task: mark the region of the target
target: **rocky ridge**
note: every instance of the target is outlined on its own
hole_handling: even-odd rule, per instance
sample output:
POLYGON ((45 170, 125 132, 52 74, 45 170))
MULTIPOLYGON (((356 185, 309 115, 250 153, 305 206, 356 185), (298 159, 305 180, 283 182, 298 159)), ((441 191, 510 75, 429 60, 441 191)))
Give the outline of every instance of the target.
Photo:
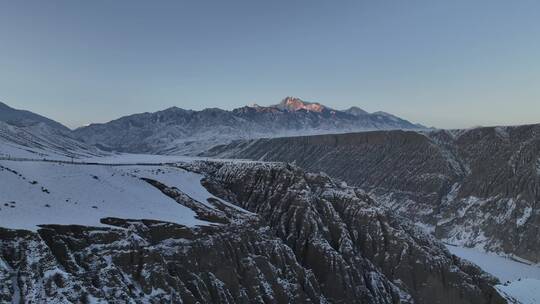
POLYGON ((540 241, 538 230, 540 223, 539 201, 540 195, 540 124, 512 127, 489 127, 466 130, 441 130, 429 132, 387 131, 241 141, 212 149, 204 155, 261 160, 291 162, 311 171, 323 171, 333 176, 366 190, 380 202, 422 225, 427 230, 446 242, 469 247, 477 247, 525 259, 536 263, 540 262, 540 241))
POLYGON ((253 213, 247 213, 214 200, 210 202, 217 208, 209 209, 175 188, 151 179, 143 180, 171 198, 195 211, 198 217, 216 225, 190 228, 177 224, 147 220, 107 218, 101 220, 111 228, 100 228, 77 226, 44 225, 35 232, 0 228, 0 302, 12 301, 56 303, 113 301, 143 303, 291 303, 506 303, 492 288, 497 281, 476 267, 453 256, 438 242, 381 206, 360 190, 335 181, 325 175, 307 173, 297 167, 283 164, 212 162, 180 163, 183 168, 205 174, 204 185, 216 195, 253 213))

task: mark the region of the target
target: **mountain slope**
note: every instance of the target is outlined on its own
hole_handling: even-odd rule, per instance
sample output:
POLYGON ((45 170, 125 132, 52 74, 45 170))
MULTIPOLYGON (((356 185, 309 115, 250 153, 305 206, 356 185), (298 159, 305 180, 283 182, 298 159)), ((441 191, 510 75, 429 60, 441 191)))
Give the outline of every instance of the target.
MULTIPOLYGON (((117 186, 143 182, 148 185, 124 188, 129 193, 138 189, 154 193, 142 218, 133 219, 131 209, 116 215, 105 211, 112 206, 131 208, 121 200, 102 203, 96 198, 98 209, 80 208, 81 216, 102 210, 100 224, 60 225, 45 221, 29 231, 6 227, 0 229, 0 302, 25 301, 54 303, 115 301, 138 303, 379 303, 494 303, 506 303, 492 287, 498 281, 476 267, 453 256, 443 246, 408 223, 380 206, 363 192, 336 182, 324 175, 306 173, 298 168, 283 164, 214 162, 190 162, 158 166, 118 166, 75 163, 53 164, 47 163, 38 171, 19 161, 0 161, 6 172, 24 184, 23 177, 47 186, 51 196, 49 209, 65 210, 67 202, 57 200, 66 195, 82 201, 80 191, 69 192, 71 187, 55 187, 53 183, 63 184, 62 180, 45 173, 73 174, 73 170, 89 177, 80 180, 81 185, 96 183, 110 184, 113 179, 132 181, 112 184, 118 192, 117 186), (170 210, 168 218, 177 212, 190 215, 190 220, 162 218, 150 204, 177 202, 178 208, 170 210), (201 182, 215 197, 201 189, 201 182), (185 179, 186 174, 198 177, 194 179, 185 179), (199 221, 193 227, 193 218, 199 221)), ((0 193, 17 194, 16 187, 9 187, 0 193)), ((10 209, 17 209, 26 198, 22 197, 10 209)))
POLYGON ((381 202, 402 214, 422 224, 438 237, 450 243, 515 255, 534 262, 540 262, 540 238, 538 232, 540 220, 540 124, 515 127, 496 127, 449 131, 436 131, 424 133, 401 131, 380 131, 361 133, 241 141, 212 149, 206 155, 260 160, 293 162, 311 171, 324 171, 349 183, 367 190, 381 202))
POLYGON ((98 155, 105 155, 102 151, 81 142, 74 138, 70 130, 59 123, 34 113, 28 111, 13 109, 4 104, 0 103, 0 157, 6 158, 12 157, 33 158, 64 159, 97 156, 98 155))
POLYGON ((20 110, 12 108, 5 104, 0 101, 0 120, 8 124, 19 127, 27 127, 36 125, 42 123, 52 128, 59 130, 65 131, 69 131, 69 129, 61 124, 55 121, 40 115, 24 110, 20 110))
POLYGON ((394 116, 378 112, 371 114, 354 110, 342 111, 334 110, 320 104, 306 102, 297 98, 287 97, 280 104, 267 107, 258 106, 244 107, 228 111, 217 109, 207 109, 200 111, 195 111, 172 108, 153 113, 137 114, 120 118, 104 124, 94 124, 75 130, 75 135, 85 142, 109 150, 137 153, 178 154, 195 154, 216 145, 226 143, 236 139, 306 134, 339 133, 350 131, 381 129, 424 129, 422 125, 416 125, 394 116))

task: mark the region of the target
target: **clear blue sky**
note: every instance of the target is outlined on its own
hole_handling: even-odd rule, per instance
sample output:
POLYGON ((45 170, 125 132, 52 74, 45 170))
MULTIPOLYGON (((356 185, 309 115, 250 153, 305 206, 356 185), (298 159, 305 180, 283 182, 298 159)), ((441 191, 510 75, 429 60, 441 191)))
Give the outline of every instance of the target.
POLYGON ((50 117, 72 127, 92 122, 104 122, 130 113, 160 110, 172 106, 193 109, 212 107, 230 109, 252 103, 273 104, 289 94, 340 109, 355 105, 370 111, 383 110, 426 125, 449 128, 499 124, 516 124, 540 122, 540 1, 480 1, 468 0, 446 1, 431 0, 421 1, 135 1, 45 1, 0 1, 0 100, 12 106, 31 110, 50 117))

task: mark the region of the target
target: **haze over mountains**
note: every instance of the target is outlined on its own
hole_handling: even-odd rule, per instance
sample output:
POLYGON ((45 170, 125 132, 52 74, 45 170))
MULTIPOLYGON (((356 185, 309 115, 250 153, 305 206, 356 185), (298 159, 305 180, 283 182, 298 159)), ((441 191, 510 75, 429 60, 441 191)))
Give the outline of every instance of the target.
POLYGON ((229 111, 213 108, 200 111, 187 110, 175 107, 152 113, 144 113, 131 115, 103 124, 92 124, 73 131, 76 137, 88 144, 98 145, 101 149, 135 153, 180 154, 196 154, 216 145, 236 139, 331 133, 339 133, 366 130, 397 129, 424 129, 425 127, 384 112, 368 113, 355 107, 342 111, 336 110, 318 103, 309 103, 298 98, 286 97, 279 104, 265 107, 257 105, 247 106, 229 111))
POLYGON ((318 103, 308 103, 297 98, 287 97, 281 103, 266 107, 256 105, 243 107, 229 111, 213 108, 199 111, 187 110, 175 107, 152 113, 132 114, 104 124, 95 124, 71 130, 60 123, 29 111, 14 109, 0 102, 0 124, 2 136, 11 141, 35 147, 48 146, 64 151, 65 155, 85 154, 89 150, 93 154, 108 151, 176 155, 196 155, 216 145, 227 143, 231 140, 292 135, 318 134, 380 129, 424 129, 425 127, 384 112, 367 113, 356 106, 344 111, 334 110, 318 103))

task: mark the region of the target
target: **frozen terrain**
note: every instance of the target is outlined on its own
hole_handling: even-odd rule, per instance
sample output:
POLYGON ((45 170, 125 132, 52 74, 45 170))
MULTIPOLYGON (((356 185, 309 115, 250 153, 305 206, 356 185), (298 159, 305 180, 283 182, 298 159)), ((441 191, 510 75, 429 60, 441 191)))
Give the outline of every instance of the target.
POLYGON ((539 265, 528 264, 500 256, 490 253, 483 252, 477 249, 469 248, 464 248, 448 245, 447 247, 452 254, 474 263, 479 266, 485 271, 497 277, 503 284, 496 286, 497 290, 502 294, 511 298, 522 304, 535 304, 540 303, 540 269, 539 265))
POLYGON ((104 124, 92 124, 72 131, 75 137, 88 144, 97 146, 104 150, 134 153, 167 154, 172 155, 197 155, 217 145, 228 143, 234 140, 267 137, 317 134, 386 129, 425 129, 425 127, 384 112, 369 113, 358 108, 353 108, 340 111, 320 104, 303 101, 297 98, 287 97, 278 104, 265 107, 257 105, 248 106, 228 111, 215 108, 198 111, 187 110, 174 107, 152 113, 143 113, 122 117, 104 124))
POLYGON ((213 197, 201 184, 201 175, 171 166, 132 166, 92 165, 34 161, 13 161, 1 160, 0 166, 0 222, 2 227, 20 229, 36 230, 38 225, 49 224, 73 224, 89 226, 102 226, 100 219, 110 217, 129 219, 150 219, 181 224, 186 226, 205 225, 210 224, 195 218, 195 212, 173 200, 141 178, 149 178, 178 189, 208 207, 214 208, 206 199, 213 197))
POLYGON ((16 126, 0 121, 0 159, 17 158, 42 159, 69 160, 73 158, 103 156, 108 154, 97 149, 84 144, 72 138, 69 132, 61 129, 56 129, 43 123, 39 123, 29 126, 16 126))
POLYGON ((522 280, 514 281, 508 284, 496 286, 501 294, 508 296, 510 301, 513 299, 518 303, 525 304, 535 304, 540 303, 540 280, 534 279, 524 279, 522 280))
MULTIPOLYGON (((99 303, 103 302, 150 303, 245 303, 262 302, 297 303, 378 303, 501 304, 506 302, 501 296, 508 298, 510 303, 537 303, 540 278, 537 267, 490 255, 451 247, 453 253, 478 264, 503 282, 494 289, 498 281, 472 264, 451 256, 441 244, 380 205, 362 190, 350 187, 323 174, 308 173, 291 164, 202 158, 105 152, 77 141, 66 128, 41 117, 8 108, 7 120, 0 123, 0 280, 0 303, 99 303)), ((322 105, 299 102, 286 109, 248 108, 244 114, 255 115, 269 111, 317 118, 326 117, 322 105)), ((527 208, 515 221, 519 227, 529 223, 534 210, 527 208)), ((346 115, 365 116, 361 110, 356 110, 346 115)), ((390 115, 378 113, 391 120, 397 120, 390 115)), ((170 140, 157 136, 165 143, 170 140)))
POLYGON ((408 131, 379 131, 333 135, 307 136, 240 141, 212 149, 203 155, 217 157, 290 162, 313 172, 323 172, 369 192, 378 202, 423 226, 437 237, 445 242, 465 247, 475 247, 504 255, 509 254, 540 264, 540 238, 537 230, 540 225, 540 209, 538 204, 540 189, 539 167, 540 149, 540 124, 509 127, 487 127, 462 130, 439 130, 421 133, 408 131))
POLYGON ((313 303, 506 304, 493 286, 498 282, 478 268, 453 257, 442 245, 410 224, 381 207, 360 189, 352 188, 323 174, 308 173, 293 165, 255 162, 199 161, 160 164, 149 158, 145 164, 138 156, 117 155, 137 162, 116 163, 27 160, 1 160, 1 180, 0 197, 8 202, 0 215, 0 303, 313 303), (234 202, 234 208, 222 200, 234 202))
POLYGON ((182 162, 205 161, 209 160, 216 161, 241 163, 244 162, 253 162, 252 160, 230 159, 226 159, 203 157, 192 157, 188 156, 166 155, 141 154, 121 153, 115 153, 104 156, 94 156, 77 159, 76 162, 108 164, 131 164, 135 165, 150 164, 168 164, 182 162))

